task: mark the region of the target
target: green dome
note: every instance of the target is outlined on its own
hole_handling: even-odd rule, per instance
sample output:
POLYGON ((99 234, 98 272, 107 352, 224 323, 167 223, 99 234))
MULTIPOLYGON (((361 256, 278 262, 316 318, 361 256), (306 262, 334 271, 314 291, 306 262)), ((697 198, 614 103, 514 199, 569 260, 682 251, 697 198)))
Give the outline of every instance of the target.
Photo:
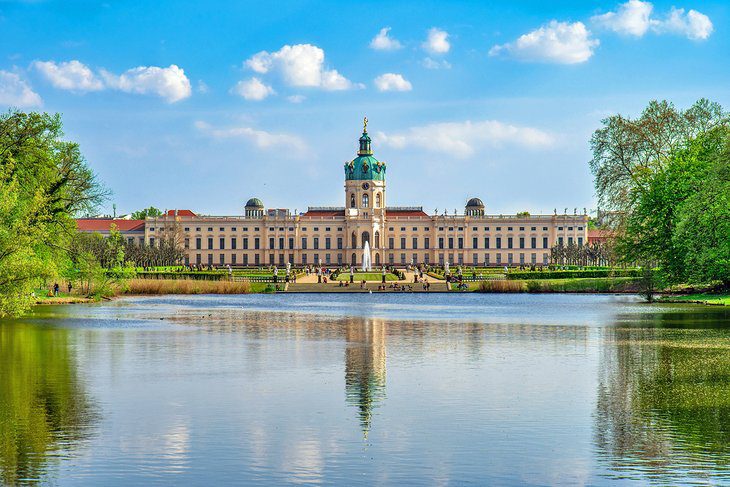
POLYGON ((261 200, 257 198, 252 198, 247 201, 245 207, 249 208, 263 208, 264 206, 261 200))
POLYGON ((363 133, 359 140, 359 144, 358 157, 345 164, 344 168, 345 170, 346 180, 385 180, 386 165, 385 162, 379 161, 372 155, 371 140, 367 132, 367 118, 364 118, 364 124, 363 133))
POLYGON ((377 160, 376 158, 370 155, 362 155, 357 157, 348 163, 345 164, 345 170, 346 180, 385 180, 386 164, 377 160))

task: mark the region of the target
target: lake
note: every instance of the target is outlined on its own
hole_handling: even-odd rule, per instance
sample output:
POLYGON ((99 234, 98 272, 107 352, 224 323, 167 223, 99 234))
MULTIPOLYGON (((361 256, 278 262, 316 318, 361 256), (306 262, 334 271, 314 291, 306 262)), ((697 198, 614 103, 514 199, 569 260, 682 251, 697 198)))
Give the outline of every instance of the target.
POLYGON ((730 484, 730 310, 696 305, 644 304, 636 297, 600 295, 394 294, 317 294, 127 298, 101 304, 39 307, 27 318, 0 321, 0 483, 11 485, 198 485, 315 484, 338 485, 559 485, 730 484))

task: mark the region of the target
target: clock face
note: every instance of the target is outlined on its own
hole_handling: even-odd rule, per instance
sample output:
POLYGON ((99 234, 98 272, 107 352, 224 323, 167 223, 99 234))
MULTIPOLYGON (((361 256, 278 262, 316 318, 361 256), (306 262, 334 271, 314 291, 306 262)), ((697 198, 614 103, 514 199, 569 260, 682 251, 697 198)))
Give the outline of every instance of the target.
POLYGON ((363 183, 362 187, 364 190, 368 190, 370 186, 369 183, 363 183))

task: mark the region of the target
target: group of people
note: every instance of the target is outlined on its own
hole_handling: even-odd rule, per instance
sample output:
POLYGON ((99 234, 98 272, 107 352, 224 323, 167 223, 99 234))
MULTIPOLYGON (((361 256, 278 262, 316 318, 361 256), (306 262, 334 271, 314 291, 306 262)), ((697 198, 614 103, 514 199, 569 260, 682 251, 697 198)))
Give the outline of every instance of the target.
MULTIPOLYGON (((60 291, 60 285, 56 281, 51 288, 48 293, 49 297, 57 297, 60 291)), ((68 293, 70 294, 73 288, 71 281, 68 281, 67 285, 68 293)))

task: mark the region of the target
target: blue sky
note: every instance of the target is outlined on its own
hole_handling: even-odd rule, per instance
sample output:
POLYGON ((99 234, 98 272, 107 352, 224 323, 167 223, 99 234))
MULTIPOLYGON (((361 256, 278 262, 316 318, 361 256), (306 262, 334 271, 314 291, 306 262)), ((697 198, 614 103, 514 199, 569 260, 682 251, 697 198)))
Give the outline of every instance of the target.
POLYGON ((258 195, 267 206, 304 210, 307 205, 343 205, 343 163, 355 156, 363 116, 367 114, 376 157, 388 163, 388 205, 423 205, 427 211, 462 208, 469 196, 480 196, 491 214, 521 211, 552 213, 553 208, 596 208, 589 166, 589 137, 607 114, 637 115, 650 99, 667 99, 684 108, 702 96, 730 106, 730 37, 727 30, 730 6, 724 1, 630 2, 583 1, 569 2, 218 2, 0 2, 0 106, 62 113, 67 137, 79 142, 89 163, 113 193, 106 211, 116 202, 118 214, 151 205, 161 208, 187 208, 207 214, 239 214, 246 199, 258 195))

